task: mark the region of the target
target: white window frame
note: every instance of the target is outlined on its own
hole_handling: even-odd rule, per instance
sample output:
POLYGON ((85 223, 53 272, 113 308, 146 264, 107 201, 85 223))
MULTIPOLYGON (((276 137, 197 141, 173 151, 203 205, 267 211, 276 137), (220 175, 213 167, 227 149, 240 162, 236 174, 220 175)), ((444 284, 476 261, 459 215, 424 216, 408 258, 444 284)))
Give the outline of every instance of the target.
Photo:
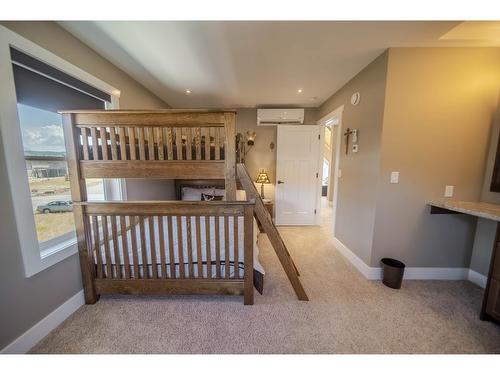
MULTIPOLYGON (((29 185, 26 175, 26 169, 20 124, 18 115, 17 102, 10 50, 13 47, 42 61, 74 77, 107 93, 111 96, 111 102, 105 109, 118 109, 120 91, 108 84, 23 37, 0 25, 0 90, 0 130, 13 204, 18 236, 23 260, 26 277, 30 277, 78 252, 75 238, 72 233, 68 233, 66 238, 58 238, 57 243, 40 245, 37 238, 35 222, 29 185)), ((126 199, 125 193, 126 189, 124 180, 104 180, 105 198, 111 197, 115 199, 126 199)))

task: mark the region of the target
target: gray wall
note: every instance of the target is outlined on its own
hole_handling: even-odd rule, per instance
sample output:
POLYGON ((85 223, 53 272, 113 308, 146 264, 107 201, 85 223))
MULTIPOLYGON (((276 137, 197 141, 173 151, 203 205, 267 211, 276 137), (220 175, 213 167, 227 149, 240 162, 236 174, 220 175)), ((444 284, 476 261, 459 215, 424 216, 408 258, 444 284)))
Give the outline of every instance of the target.
POLYGON ((396 257, 412 267, 469 267, 476 223, 476 219, 463 215, 430 215, 426 205, 430 200, 444 199, 445 185, 455 185, 454 200, 479 200, 481 196, 490 130, 497 104, 500 81, 500 48, 397 48, 389 50, 389 56, 383 130, 379 188, 371 262, 371 266, 378 266, 380 258, 387 256, 396 257), (400 184, 389 184, 390 171, 400 171, 400 184))
POLYGON ((126 183, 127 193, 127 200, 176 200, 174 180, 160 179, 153 180, 149 179, 128 179, 126 183))
POLYGON ((490 223, 479 221, 478 230, 479 237, 472 252, 476 223, 474 218, 457 215, 430 215, 427 203, 435 199, 443 199, 445 185, 455 185, 454 199, 500 201, 499 194, 489 192, 489 181, 498 133, 498 125, 492 129, 500 84, 500 48, 391 48, 364 69, 319 108, 318 119, 344 104, 343 128, 360 128, 359 153, 346 155, 342 150, 340 158, 342 177, 339 181, 336 236, 368 265, 378 267, 380 258, 387 256, 398 258, 411 267, 470 267, 483 273, 489 256, 492 227, 490 223), (357 91, 361 92, 361 103, 354 107, 349 103, 350 95, 357 91), (389 184, 390 171, 400 171, 400 184, 389 184), (487 149, 491 141, 491 150, 487 164, 487 149))
POLYGON ((366 263, 370 263, 377 193, 377 187, 379 180, 380 146, 382 131, 388 55, 385 51, 323 104, 319 108, 318 119, 341 106, 344 105, 342 124, 342 133, 349 127, 359 129, 359 151, 355 154, 351 153, 345 154, 345 140, 343 136, 339 164, 342 174, 338 186, 338 201, 336 225, 336 237, 349 248, 366 263), (350 98, 352 94, 359 91, 361 95, 360 103, 356 106, 350 105, 350 98))
MULTIPOLYGON (((29 278, 25 276, 14 216, 10 214, 14 211, 11 198, 11 193, 7 179, 3 142, 0 138, 0 206, 3 210, 0 220, 0 306, 0 348, 4 347, 26 331, 72 296, 82 289, 79 264, 77 256, 73 256, 29 278)), ((121 90, 122 95, 120 100, 122 108, 156 108, 167 107, 167 105, 105 59, 101 57, 57 25, 51 22, 2 22, 3 25, 31 40, 121 90)))

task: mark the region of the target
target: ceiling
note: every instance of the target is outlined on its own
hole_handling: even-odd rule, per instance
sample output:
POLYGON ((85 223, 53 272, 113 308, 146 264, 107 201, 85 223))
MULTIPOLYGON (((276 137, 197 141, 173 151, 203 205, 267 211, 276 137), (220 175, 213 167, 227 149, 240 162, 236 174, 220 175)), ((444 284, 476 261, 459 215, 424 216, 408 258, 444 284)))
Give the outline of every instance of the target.
POLYGON ((462 28, 456 33, 449 33, 464 22, 288 22, 259 22, 145 21, 67 21, 59 23, 63 27, 142 84, 171 106, 181 108, 193 107, 318 106, 388 47, 433 46, 483 46, 500 45, 500 40, 483 40, 465 37, 462 28))

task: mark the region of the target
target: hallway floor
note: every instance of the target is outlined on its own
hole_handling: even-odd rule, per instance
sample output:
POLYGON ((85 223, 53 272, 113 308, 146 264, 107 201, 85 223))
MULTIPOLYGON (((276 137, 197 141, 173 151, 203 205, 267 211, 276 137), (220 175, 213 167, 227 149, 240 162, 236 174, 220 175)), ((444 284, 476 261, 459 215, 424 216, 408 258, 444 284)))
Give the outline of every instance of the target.
POLYGON ((315 227, 281 227, 280 231, 301 273, 301 279, 310 298, 309 302, 298 302, 289 283, 266 236, 260 234, 259 241, 262 262, 266 270, 264 296, 256 293, 255 306, 243 306, 242 297, 176 296, 154 297, 112 296, 102 297, 97 304, 83 306, 35 347, 32 353, 500 353, 500 327, 478 320, 483 290, 467 281, 405 281, 401 290, 391 290, 378 281, 368 281, 334 248, 331 233, 331 210, 324 201, 322 213, 323 225, 315 227))

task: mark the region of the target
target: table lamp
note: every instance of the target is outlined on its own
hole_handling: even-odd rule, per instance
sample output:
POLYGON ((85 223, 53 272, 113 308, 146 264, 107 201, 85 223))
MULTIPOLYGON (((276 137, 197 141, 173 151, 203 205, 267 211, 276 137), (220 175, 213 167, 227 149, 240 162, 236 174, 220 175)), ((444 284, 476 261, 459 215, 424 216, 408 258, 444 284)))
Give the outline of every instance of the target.
POLYGON ((260 169, 260 170, 255 182, 261 184, 261 198, 264 199, 264 184, 270 184, 271 182, 267 173, 265 169, 260 169))

